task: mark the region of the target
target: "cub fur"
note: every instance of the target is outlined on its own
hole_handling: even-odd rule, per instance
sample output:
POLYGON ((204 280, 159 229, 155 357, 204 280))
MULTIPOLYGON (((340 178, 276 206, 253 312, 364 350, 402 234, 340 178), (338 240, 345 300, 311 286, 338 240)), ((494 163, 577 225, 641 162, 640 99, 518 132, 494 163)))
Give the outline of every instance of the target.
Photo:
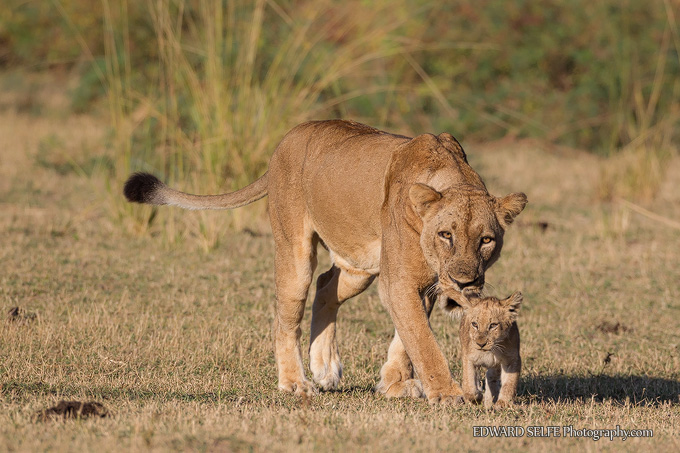
POLYGON ((483 289, 485 271, 499 258, 506 229, 528 202, 524 193, 512 193, 501 198, 489 194, 479 175, 471 168, 460 144, 449 134, 424 134, 413 138, 387 133, 353 121, 332 120, 303 123, 291 130, 274 150, 267 173, 246 187, 229 194, 198 196, 175 191, 150 174, 134 174, 125 185, 124 192, 129 201, 159 205, 172 205, 187 209, 229 209, 248 204, 267 195, 275 252, 276 311, 273 329, 279 390, 313 395, 317 388, 305 375, 300 344, 301 324, 309 288, 317 262, 317 246, 321 244, 330 251, 333 265, 318 277, 312 311, 310 366, 315 383, 325 390, 337 388, 343 371, 336 336, 337 312, 342 303, 365 290, 379 274, 379 295, 397 328, 376 389, 387 396, 426 396, 430 402, 463 403, 462 390, 453 378, 428 322, 436 294, 457 301, 463 288, 483 289))
POLYGON ((506 299, 500 300, 494 297, 481 297, 477 294, 464 289, 460 302, 463 310, 459 333, 463 363, 463 375, 462 386, 465 399, 470 402, 479 403, 483 397, 484 406, 497 408, 509 406, 516 394, 521 370, 520 343, 520 335, 516 321, 523 298, 521 292, 516 292, 506 299), (487 368, 486 377, 486 389, 483 396, 479 385, 480 381, 477 372, 477 367, 487 368))

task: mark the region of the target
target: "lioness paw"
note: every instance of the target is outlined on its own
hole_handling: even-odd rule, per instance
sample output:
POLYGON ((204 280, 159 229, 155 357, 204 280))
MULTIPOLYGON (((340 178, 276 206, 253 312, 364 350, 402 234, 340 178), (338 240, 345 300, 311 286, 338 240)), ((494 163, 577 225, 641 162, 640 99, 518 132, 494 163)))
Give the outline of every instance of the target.
POLYGON ((513 402, 511 401, 503 400, 499 400, 491 407, 495 410, 507 409, 512 407, 513 406, 513 402))
POLYGON ((326 369, 319 371, 313 372, 314 381, 318 384, 321 389, 325 391, 334 390, 338 388, 341 379, 342 373, 342 368, 333 363, 330 370, 326 369))
POLYGON ((456 406, 460 406, 465 404, 465 398, 461 395, 454 395, 438 394, 427 398, 428 402, 432 405, 437 404, 442 404, 456 406))
POLYGON ((483 394, 480 392, 476 392, 478 393, 468 393, 464 394, 464 397, 466 401, 473 404, 477 404, 481 403, 483 398, 483 394))
POLYGON ((282 391, 293 393, 299 395, 313 396, 318 394, 318 390, 310 381, 304 380, 299 382, 295 382, 279 383, 278 388, 282 391))
POLYGON ((421 398, 426 397, 420 380, 416 379, 406 379, 408 380, 394 382, 390 384, 385 383, 383 380, 375 387, 375 392, 384 394, 386 397, 391 398, 408 397, 421 398))
POLYGON ((405 394, 404 396, 412 397, 417 398, 422 398, 426 396, 423 389, 422 384, 419 379, 409 379, 403 382, 404 387, 403 391, 405 394))

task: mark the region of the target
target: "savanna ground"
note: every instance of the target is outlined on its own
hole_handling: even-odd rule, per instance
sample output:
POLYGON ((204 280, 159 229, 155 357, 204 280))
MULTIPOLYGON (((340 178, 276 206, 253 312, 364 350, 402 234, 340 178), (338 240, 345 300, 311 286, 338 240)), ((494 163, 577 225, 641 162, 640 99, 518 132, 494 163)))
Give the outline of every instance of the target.
MULTIPOLYGON (((517 141, 465 145, 471 162, 495 195, 522 190, 531 202, 508 232, 502 258, 488 273, 487 291, 500 297, 521 289, 526 296, 519 321, 524 365, 516 407, 491 413, 479 407, 438 407, 413 399, 389 400, 372 393, 394 329, 378 298, 375 285, 340 309, 339 340, 346 373, 339 390, 304 399, 278 392, 270 333, 274 310, 273 241, 264 218, 242 233, 219 232, 219 241, 206 253, 190 242, 167 242, 158 234, 135 234, 108 215, 121 187, 109 187, 95 175, 105 165, 107 121, 95 115, 63 115, 65 81, 39 80, 22 90, 3 90, 0 106, 0 340, 0 451, 86 451, 377 450, 404 451, 512 449, 535 451, 575 448, 582 450, 677 450, 680 446, 680 234, 680 158, 671 159, 658 196, 644 204, 645 215, 621 201, 603 201, 600 179, 616 161, 576 151, 517 141), (473 427, 492 425, 652 429, 652 439, 528 438, 473 438, 473 427), (112 417, 39 421, 34 415, 62 400, 98 401, 112 413, 112 417)), ((435 309, 431 325, 458 381, 461 373, 456 323, 435 309)), ((303 324, 304 351, 308 345, 310 306, 303 324)), ((328 257, 322 253, 319 272, 328 266, 328 257)), ((12 76, 4 75, 0 82, 12 85, 12 76)), ((204 215, 196 212, 180 212, 185 217, 204 215)))

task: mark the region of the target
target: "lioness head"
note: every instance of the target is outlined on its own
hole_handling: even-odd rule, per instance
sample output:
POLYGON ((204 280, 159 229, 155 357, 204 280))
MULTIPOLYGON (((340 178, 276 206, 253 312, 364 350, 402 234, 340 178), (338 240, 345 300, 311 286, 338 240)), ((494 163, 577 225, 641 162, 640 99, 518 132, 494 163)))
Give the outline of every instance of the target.
POLYGON ((464 186, 451 188, 440 192, 429 186, 417 183, 410 188, 409 195, 415 211, 421 218, 423 225, 420 240, 421 247, 428 265, 438 276, 438 284, 442 295, 457 301, 461 290, 468 288, 479 291, 483 288, 486 269, 494 263, 500 255, 505 229, 524 208, 527 202, 526 194, 520 193, 513 193, 501 198, 497 198, 478 188, 464 186))
POLYGON ((465 289, 461 295, 460 302, 464 309, 464 315, 461 323, 468 323, 470 341, 468 343, 471 349, 489 351, 504 341, 508 335, 511 325, 516 321, 523 298, 522 292, 516 292, 507 298, 502 300, 492 297, 482 297, 465 289))

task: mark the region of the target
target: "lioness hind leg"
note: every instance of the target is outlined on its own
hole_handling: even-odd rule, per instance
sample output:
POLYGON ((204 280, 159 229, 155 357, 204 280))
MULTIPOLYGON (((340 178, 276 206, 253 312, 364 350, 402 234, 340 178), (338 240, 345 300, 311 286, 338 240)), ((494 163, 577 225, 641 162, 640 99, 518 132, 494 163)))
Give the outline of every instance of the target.
MULTIPOLYGON (((395 329, 395 335, 388 350, 388 357, 380 372, 381 380, 375 388, 375 391, 383 394, 389 397, 420 397, 424 398, 426 396, 421 381, 414 378, 414 373, 412 364, 398 334, 395 329)), ((427 316, 429 317, 434 306, 435 298, 425 294, 422 299, 427 316)))
POLYGON ((309 287, 316 264, 316 250, 313 233, 302 228, 297 231, 288 230, 286 234, 275 235, 276 311, 273 328, 273 334, 275 346, 275 355, 278 372, 278 389, 285 391, 310 395, 316 393, 316 389, 312 383, 306 379, 302 359, 300 343, 301 330, 300 326, 304 311, 309 287))
POLYGON ((310 347, 310 366, 315 382, 324 390, 336 389, 342 376, 342 366, 338 350, 336 336, 336 323, 338 309, 343 302, 365 290, 376 277, 365 272, 342 269, 333 264, 330 270, 320 275, 317 280, 317 290, 313 305, 313 310, 310 347))
POLYGON ((398 334, 395 329, 395 335, 390 345, 388 352, 388 357, 380 372, 381 380, 375 388, 376 392, 381 393, 388 397, 425 397, 422 385, 418 379, 414 379, 413 367, 398 334))

